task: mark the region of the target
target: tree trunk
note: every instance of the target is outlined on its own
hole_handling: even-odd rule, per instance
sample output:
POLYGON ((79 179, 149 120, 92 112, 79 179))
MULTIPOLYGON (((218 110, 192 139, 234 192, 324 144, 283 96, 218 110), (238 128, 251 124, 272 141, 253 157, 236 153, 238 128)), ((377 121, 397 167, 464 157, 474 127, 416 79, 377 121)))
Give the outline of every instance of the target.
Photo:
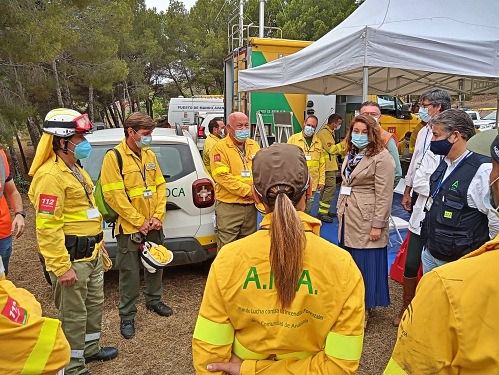
POLYGON ((67 103, 68 108, 74 108, 73 102, 67 79, 66 77, 64 80, 64 91, 65 103, 67 103))
POLYGON ((117 116, 117 120, 119 120, 118 122, 118 126, 116 127, 122 127, 122 125, 124 122, 124 118, 117 106, 116 103, 116 102, 113 98, 113 101, 111 105, 114 113, 115 113, 115 116, 117 116), (120 124, 121 122, 121 126, 120 124))
POLYGON ((8 148, 10 156, 10 161, 12 168, 14 172, 13 176, 18 177, 22 176, 21 175, 20 171, 19 162, 16 155, 14 147, 11 145, 9 145, 8 148))
POLYGON ((104 111, 105 117, 109 126, 109 127, 113 128, 115 127, 113 122, 108 113, 108 108, 106 107, 104 107, 104 111))
POLYGON ((108 106, 108 109, 111 117, 113 121, 115 129, 120 127, 120 123, 118 118, 115 112, 114 111, 113 106, 112 104, 108 106))
POLYGON ((128 84, 127 81, 124 81, 124 91, 125 97, 127 101, 129 108, 131 112, 135 112, 133 106, 134 108, 133 102, 132 102, 128 88, 128 84))
POLYGON ((174 82, 178 90, 180 95, 185 97, 185 95, 180 84, 177 80, 171 69, 172 68, 168 65, 167 67, 170 77, 174 82))
POLYGON ((24 169, 25 170, 25 174, 28 174, 29 169, 25 155, 22 145, 21 141, 17 132, 16 133, 15 135, 18 146, 22 160, 24 169))
POLYGON ((91 83, 89 86, 88 93, 89 97, 88 98, 89 102, 88 109, 88 115, 93 124, 94 120, 94 93, 93 86, 91 83))
POLYGON ((121 115, 122 113, 123 123, 125 118, 126 119, 127 116, 126 111, 126 105, 124 100, 119 100, 121 115))
POLYGON ((57 69, 57 62, 55 58, 52 62, 52 67, 54 75, 56 86, 56 92, 59 106, 64 107, 65 107, 64 101, 63 100, 62 93, 60 85, 59 76, 57 69))
POLYGON ((28 118, 27 121, 27 128, 33 147, 36 149, 40 139, 40 135, 39 130, 34 122, 32 118, 28 118))

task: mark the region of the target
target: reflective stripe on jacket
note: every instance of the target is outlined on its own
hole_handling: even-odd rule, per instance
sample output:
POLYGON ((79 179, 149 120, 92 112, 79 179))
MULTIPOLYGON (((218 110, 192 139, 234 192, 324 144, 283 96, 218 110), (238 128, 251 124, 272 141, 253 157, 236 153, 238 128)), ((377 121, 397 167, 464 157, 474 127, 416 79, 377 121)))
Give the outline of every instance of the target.
POLYGON ((122 174, 120 174, 118 163, 114 152, 109 152, 105 155, 102 166, 101 174, 102 190, 107 203, 119 216, 117 223, 117 232, 127 234, 138 232, 146 219, 155 218, 163 223, 166 207, 166 182, 155 154, 151 149, 142 149, 139 157, 127 146, 125 138, 116 148, 120 153, 123 163, 122 174))
MULTIPOLYGON (((94 187, 91 178, 83 169, 78 167, 87 187, 89 194, 86 194, 83 186, 72 173, 63 160, 54 155, 41 166, 34 175, 29 191, 28 196, 36 211, 36 232, 39 251, 44 258, 47 271, 52 271, 58 278, 71 268, 70 256, 65 246, 65 235, 88 236, 95 236, 102 232, 102 218, 95 207, 95 203, 92 193, 94 187)), ((94 260, 100 249, 100 245, 96 247, 91 257, 80 259, 74 262, 94 260)))
POLYGON ((391 358, 384 373, 385 375, 436 374, 450 375, 455 374, 497 374, 499 367, 499 341, 497 337, 499 330, 499 308, 497 274, 497 264, 499 264, 499 235, 475 251, 458 260, 434 269, 422 278, 415 297, 404 314, 398 330, 397 341, 391 358))
POLYGON ((210 163, 212 176, 216 183, 216 200, 227 203, 253 203, 252 192, 251 187, 253 183, 252 170, 252 162, 253 158, 260 148, 258 144, 252 139, 247 139, 245 143, 245 156, 241 155, 240 151, 231 138, 227 136, 216 144, 212 150, 210 155, 211 159, 210 163))
POLYGON ((43 317, 40 304, 36 300, 34 296, 25 289, 15 287, 13 283, 7 280, 0 280, 0 368, 3 374, 54 374, 68 363, 70 359, 70 347, 65 337, 59 320, 43 317))
POLYGON ((320 222, 304 213, 298 212, 306 233, 306 247, 304 251, 303 271, 298 283, 297 293, 290 307, 284 309, 280 308, 274 281, 270 271, 269 255, 270 239, 269 229, 272 215, 264 216, 259 232, 223 247, 212 265, 208 278, 193 338, 193 360, 197 374, 210 374, 206 369, 207 364, 219 361, 228 361, 232 352, 243 359, 240 375, 255 374, 295 374, 320 373, 327 374, 344 373, 353 374, 357 370, 362 349, 364 320, 364 285, 360 272, 351 257, 347 252, 319 237, 320 222))
POLYGON ((316 191, 319 185, 325 185, 325 160, 323 147, 321 142, 318 137, 314 134, 310 148, 307 144, 302 132, 292 135, 287 142, 289 144, 293 144, 301 148, 304 152, 307 159, 307 163, 312 182, 312 190, 316 191))
POLYGON ((204 143, 202 156, 204 165, 207 172, 211 175, 210 157, 211 151, 216 144, 217 143, 222 139, 213 134, 209 134, 204 143))

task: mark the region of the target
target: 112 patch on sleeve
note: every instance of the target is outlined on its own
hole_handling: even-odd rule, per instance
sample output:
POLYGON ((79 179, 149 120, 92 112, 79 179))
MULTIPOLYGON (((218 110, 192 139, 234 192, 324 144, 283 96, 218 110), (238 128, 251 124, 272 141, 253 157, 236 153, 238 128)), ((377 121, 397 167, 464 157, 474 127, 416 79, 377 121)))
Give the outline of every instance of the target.
POLYGON ((28 314, 26 310, 19 305, 16 300, 15 300, 9 296, 5 305, 1 313, 3 315, 11 321, 22 325, 26 324, 28 318, 28 314))
POLYGON ((53 215, 55 211, 57 201, 58 197, 56 196, 51 195, 41 194, 39 198, 38 212, 41 213, 49 214, 53 215))

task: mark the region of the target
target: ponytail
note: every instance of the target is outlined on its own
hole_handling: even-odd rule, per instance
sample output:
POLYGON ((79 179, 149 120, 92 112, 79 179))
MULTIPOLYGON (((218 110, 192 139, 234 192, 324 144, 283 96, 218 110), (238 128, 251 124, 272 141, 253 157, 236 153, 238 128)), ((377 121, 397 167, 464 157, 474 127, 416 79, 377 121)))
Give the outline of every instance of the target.
POLYGON ((295 297, 298 281, 303 269, 303 253, 306 243, 306 239, 303 225, 293 204, 288 196, 289 192, 285 190, 278 190, 275 196, 275 201, 270 203, 274 203, 273 215, 270 227, 270 263, 275 282, 277 292, 282 308, 286 308, 290 306, 295 297))

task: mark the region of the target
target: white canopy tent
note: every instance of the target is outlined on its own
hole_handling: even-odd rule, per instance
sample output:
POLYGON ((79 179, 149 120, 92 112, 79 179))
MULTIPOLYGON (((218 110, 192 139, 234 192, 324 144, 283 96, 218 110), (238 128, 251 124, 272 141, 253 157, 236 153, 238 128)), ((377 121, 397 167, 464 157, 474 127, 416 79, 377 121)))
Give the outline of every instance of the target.
POLYGON ((366 0, 358 9, 339 25, 317 41, 299 52, 239 73, 239 91, 268 91, 292 93, 351 95, 383 94, 402 95, 421 93, 430 87, 439 87, 447 90, 452 94, 472 94, 499 93, 499 0, 420 0, 366 0))

